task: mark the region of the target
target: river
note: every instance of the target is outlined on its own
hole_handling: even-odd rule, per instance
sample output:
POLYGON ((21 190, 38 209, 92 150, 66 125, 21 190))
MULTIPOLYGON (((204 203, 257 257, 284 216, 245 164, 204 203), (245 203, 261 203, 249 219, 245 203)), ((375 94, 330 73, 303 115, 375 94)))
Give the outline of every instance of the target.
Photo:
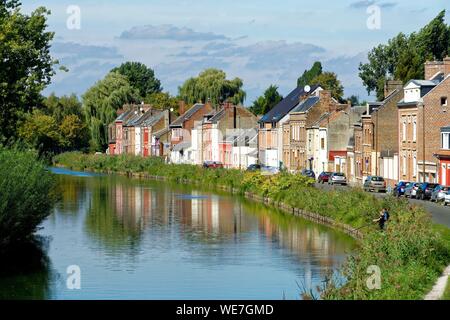
POLYGON ((35 268, 0 275, 0 298, 39 299, 301 299, 300 291, 312 289, 314 293, 330 271, 336 271, 356 245, 354 240, 341 232, 300 219, 226 193, 214 193, 185 186, 153 181, 80 173, 59 169, 52 169, 57 176, 61 198, 53 212, 42 225, 38 233, 44 244, 44 262, 35 268))

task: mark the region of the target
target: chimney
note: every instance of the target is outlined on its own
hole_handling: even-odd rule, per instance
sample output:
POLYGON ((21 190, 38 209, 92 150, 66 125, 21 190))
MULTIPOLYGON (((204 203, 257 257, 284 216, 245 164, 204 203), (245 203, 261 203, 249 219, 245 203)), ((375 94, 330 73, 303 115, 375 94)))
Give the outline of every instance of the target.
POLYGON ((448 56, 446 57, 445 57, 443 61, 444 65, 444 77, 448 76, 450 73, 450 57, 448 56))
POLYGON ((206 108, 204 109, 208 112, 213 110, 212 106, 211 99, 208 98, 206 103, 205 106, 206 108))
POLYGON ((402 89, 403 87, 403 82, 399 80, 387 80, 384 87, 384 95, 385 99, 387 97, 393 92, 397 89, 402 89))
POLYGON ((431 80, 439 73, 445 74, 444 75, 444 77, 450 74, 450 58, 446 57, 443 61, 429 61, 425 62, 425 80, 431 80))
POLYGON ((336 104, 332 99, 331 95, 331 91, 326 90, 322 90, 319 92, 319 96, 320 102, 323 106, 326 106, 326 110, 329 112, 335 111, 336 109, 336 104))
POLYGON ((185 104, 184 100, 180 100, 178 103, 179 109, 179 114, 182 115, 185 113, 185 104))

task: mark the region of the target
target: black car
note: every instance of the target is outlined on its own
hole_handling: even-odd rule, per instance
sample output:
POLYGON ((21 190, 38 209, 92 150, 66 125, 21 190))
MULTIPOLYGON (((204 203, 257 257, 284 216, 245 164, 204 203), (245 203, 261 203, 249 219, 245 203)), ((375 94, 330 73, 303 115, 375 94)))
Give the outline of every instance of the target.
POLYGON ((393 195, 399 197, 403 195, 404 195, 407 185, 411 182, 401 181, 394 187, 393 191, 393 195))
POLYGON ((314 171, 306 169, 304 169, 303 171, 302 169, 301 175, 312 178, 313 179, 315 179, 315 175, 314 171))
POLYGON ((261 165, 257 164, 252 164, 247 167, 247 171, 257 171, 261 169, 261 165))
POLYGON ((431 194, 438 184, 425 182, 425 183, 420 184, 419 188, 417 189, 416 198, 419 199, 423 200, 427 200, 431 199, 431 194))

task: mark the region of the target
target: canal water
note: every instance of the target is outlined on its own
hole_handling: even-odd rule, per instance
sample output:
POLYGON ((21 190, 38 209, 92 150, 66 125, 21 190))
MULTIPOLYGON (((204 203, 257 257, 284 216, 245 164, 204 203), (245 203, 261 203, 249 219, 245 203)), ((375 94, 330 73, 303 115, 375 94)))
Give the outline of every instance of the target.
POLYGON ((339 232, 224 193, 213 193, 173 184, 114 176, 93 175, 58 169, 54 169, 58 181, 61 198, 53 213, 43 224, 38 233, 42 243, 43 262, 25 271, 10 272, 0 276, 0 298, 53 299, 301 299, 301 292, 321 286, 329 273, 337 270, 355 246, 354 240, 339 232), (69 289, 79 284, 81 289, 69 289))

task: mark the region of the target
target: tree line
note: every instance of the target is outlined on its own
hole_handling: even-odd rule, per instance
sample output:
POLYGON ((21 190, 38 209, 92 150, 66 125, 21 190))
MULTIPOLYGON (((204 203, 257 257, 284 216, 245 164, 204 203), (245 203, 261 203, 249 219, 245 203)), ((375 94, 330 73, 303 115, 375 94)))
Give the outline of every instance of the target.
MULTIPOLYGON (((6 0, 0 4, 0 35, 5 39, 0 42, 0 145, 20 144, 39 151, 40 155, 51 154, 72 150, 105 151, 108 141, 108 126, 117 116, 117 112, 124 104, 143 103, 150 104, 155 108, 172 110, 178 113, 178 100, 183 100, 189 105, 210 102, 215 106, 227 101, 237 104, 243 104, 246 98, 243 81, 239 78, 229 79, 224 71, 212 68, 207 69, 188 79, 179 88, 176 97, 164 91, 160 81, 156 76, 154 70, 139 62, 126 62, 112 70, 83 94, 80 99, 75 95, 57 97, 54 93, 45 98, 41 93, 50 83, 58 68, 66 69, 50 56, 51 43, 55 33, 47 31, 47 19, 50 12, 42 6, 28 15, 21 12, 21 4, 16 0, 6 0)), ((406 35, 401 33, 389 41, 374 48, 368 53, 368 62, 360 65, 360 78, 369 93, 375 91, 379 99, 383 99, 384 84, 387 79, 394 78, 405 82, 412 78, 423 78, 423 64, 426 60, 441 59, 448 54, 450 43, 450 27, 444 23, 445 11, 443 11, 419 32, 406 35)), ((350 100, 353 105, 361 103, 356 95, 343 99, 344 88, 335 73, 323 70, 321 62, 317 61, 298 78, 296 86, 302 86, 319 84, 331 92, 333 97, 342 102, 350 100)), ((283 99, 276 85, 271 85, 248 108, 256 115, 264 115, 283 99)))

